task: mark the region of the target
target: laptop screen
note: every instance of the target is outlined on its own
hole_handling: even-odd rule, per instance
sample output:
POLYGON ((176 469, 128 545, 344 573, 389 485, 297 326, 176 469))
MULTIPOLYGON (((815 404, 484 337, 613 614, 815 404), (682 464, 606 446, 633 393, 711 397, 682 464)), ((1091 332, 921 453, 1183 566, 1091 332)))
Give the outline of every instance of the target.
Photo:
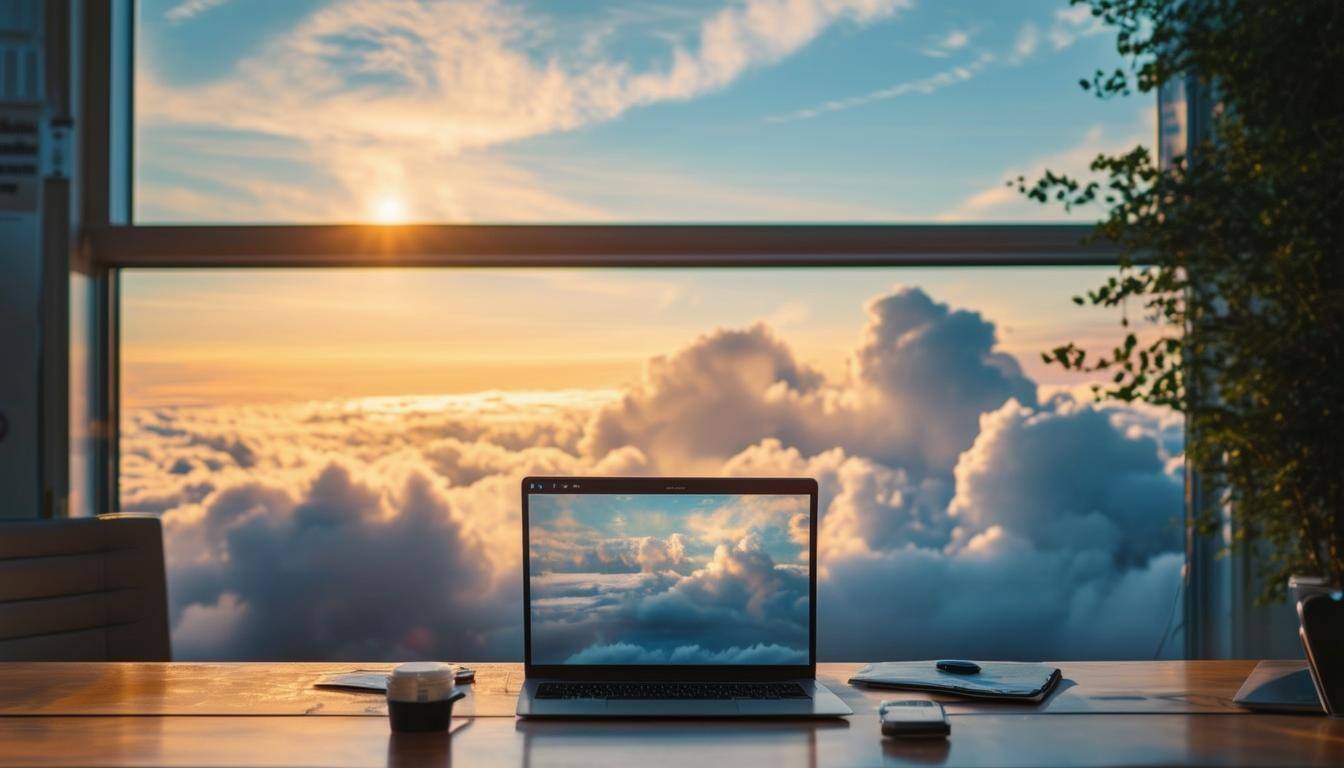
POLYGON ((531 663, 539 665, 804 665, 809 664, 811 496, 804 494, 637 493, 639 494, 527 492, 531 663))

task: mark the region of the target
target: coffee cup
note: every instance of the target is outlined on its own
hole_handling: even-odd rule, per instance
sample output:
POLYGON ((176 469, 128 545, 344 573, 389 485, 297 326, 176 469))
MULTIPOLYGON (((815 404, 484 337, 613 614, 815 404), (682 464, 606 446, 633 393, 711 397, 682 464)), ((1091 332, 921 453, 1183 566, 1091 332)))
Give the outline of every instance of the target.
POLYGON ((454 669, 449 665, 437 662, 411 662, 396 667, 388 677, 387 690, 387 703, 391 729, 398 732, 419 732, 448 730, 453 704, 467 693, 455 685, 454 669))

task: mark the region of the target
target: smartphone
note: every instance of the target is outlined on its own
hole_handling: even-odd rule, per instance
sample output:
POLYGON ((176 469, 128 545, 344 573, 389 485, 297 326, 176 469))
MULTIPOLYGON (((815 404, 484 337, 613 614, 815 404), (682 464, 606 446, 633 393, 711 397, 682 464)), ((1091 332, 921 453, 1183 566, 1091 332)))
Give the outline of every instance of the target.
POLYGON ((941 704, 931 700, 883 700, 879 706, 879 716, 883 735, 898 738, 946 738, 950 733, 950 723, 941 704))
POLYGON ((1327 714, 1334 716, 1344 715, 1344 598, 1337 592, 1332 594, 1318 594, 1305 597, 1297 606, 1300 622, 1300 634, 1318 696, 1327 714))

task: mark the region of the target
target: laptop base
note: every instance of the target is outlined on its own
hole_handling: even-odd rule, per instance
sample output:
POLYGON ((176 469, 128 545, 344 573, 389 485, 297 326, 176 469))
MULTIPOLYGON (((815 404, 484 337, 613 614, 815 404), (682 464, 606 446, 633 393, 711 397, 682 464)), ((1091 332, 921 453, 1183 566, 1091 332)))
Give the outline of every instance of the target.
POLYGON ((851 708, 825 686, 810 679, 795 680, 811 697, 804 699, 587 699, 540 699, 536 697, 536 687, 546 680, 528 679, 520 693, 516 714, 521 717, 536 718, 554 717, 563 718, 765 718, 834 718, 852 714, 851 708))

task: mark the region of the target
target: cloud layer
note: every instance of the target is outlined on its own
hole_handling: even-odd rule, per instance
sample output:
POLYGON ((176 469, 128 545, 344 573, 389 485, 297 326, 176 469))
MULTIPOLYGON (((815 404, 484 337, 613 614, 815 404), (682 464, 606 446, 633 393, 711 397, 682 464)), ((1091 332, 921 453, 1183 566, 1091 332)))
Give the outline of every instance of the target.
MULTIPOLYGON (((897 288, 871 299, 845 376, 829 377, 796 358, 787 341, 766 325, 712 330, 646 365, 644 380, 621 391, 511 393, 244 406, 139 409, 128 413, 123 448, 123 509, 164 515, 175 651, 180 658, 518 658, 521 654, 519 479, 528 473, 810 475, 820 482, 818 651, 821 659, 902 658, 953 655, 1007 658, 1150 657, 1162 639, 1180 579, 1181 423, 1166 413, 1081 403, 1066 394, 1042 395, 1013 358, 997 351, 994 323, 972 311, 947 307, 917 289, 897 288)), ((712 580, 715 570, 689 561, 689 541, 648 534, 609 537, 578 554, 604 566, 607 592, 558 581, 544 597, 553 608, 599 598, 624 606, 622 595, 667 593, 639 610, 704 611, 714 595, 749 613, 752 597, 712 580)), ((704 524, 721 572, 751 573, 753 556, 744 528, 724 519, 704 524)), ((771 642, 743 634, 711 649, 684 642, 657 646, 659 653, 775 653, 771 642)))

